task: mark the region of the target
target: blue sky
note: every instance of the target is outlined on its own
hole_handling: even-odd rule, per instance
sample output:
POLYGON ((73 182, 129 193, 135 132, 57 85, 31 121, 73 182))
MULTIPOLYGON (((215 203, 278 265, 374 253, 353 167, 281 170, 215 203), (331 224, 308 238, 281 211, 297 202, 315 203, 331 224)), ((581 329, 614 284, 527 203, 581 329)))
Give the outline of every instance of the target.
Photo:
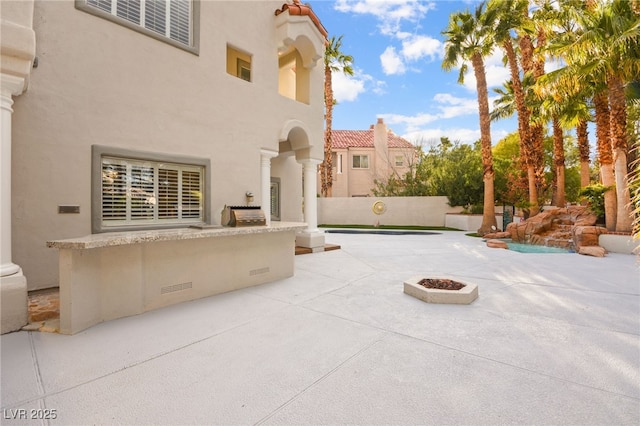
MULTIPOLYGON (((334 108, 333 128, 343 130, 363 130, 375 123, 377 117, 383 117, 388 126, 396 133, 414 142, 422 142, 427 145, 439 142, 440 137, 445 136, 454 141, 472 143, 480 138, 477 99, 473 72, 466 76, 464 85, 457 84, 458 70, 446 72, 441 67, 444 39, 441 33, 446 27, 451 13, 474 8, 477 2, 472 0, 463 1, 385 0, 308 0, 330 35, 343 36, 342 52, 353 56, 355 76, 347 78, 341 73, 333 74, 334 95, 339 104, 334 108)), ((486 60, 488 82, 490 86, 499 87, 508 79, 508 70, 502 65, 502 54, 498 50, 495 55, 486 60)), ((503 137, 518 129, 515 118, 492 123, 492 141, 494 145, 503 137)), ((490 89, 490 106, 495 95, 490 89)))

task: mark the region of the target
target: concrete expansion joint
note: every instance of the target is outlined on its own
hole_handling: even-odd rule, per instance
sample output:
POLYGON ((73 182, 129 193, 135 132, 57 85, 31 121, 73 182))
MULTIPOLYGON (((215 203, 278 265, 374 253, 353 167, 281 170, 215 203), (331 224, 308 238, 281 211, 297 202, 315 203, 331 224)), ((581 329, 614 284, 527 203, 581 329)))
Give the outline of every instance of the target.
POLYGON ((278 407, 266 416, 255 423, 256 426, 264 423, 269 419, 292 403, 305 393, 331 376, 348 363, 361 355, 375 345, 380 343, 385 339, 376 339, 363 347, 316 380, 295 395, 287 401, 278 407))
POLYGON ((40 367, 38 360, 37 352, 35 346, 34 339, 32 333, 29 333, 29 344, 31 352, 32 362, 33 360, 33 366, 36 378, 36 386, 38 394, 44 394, 45 392, 40 367))

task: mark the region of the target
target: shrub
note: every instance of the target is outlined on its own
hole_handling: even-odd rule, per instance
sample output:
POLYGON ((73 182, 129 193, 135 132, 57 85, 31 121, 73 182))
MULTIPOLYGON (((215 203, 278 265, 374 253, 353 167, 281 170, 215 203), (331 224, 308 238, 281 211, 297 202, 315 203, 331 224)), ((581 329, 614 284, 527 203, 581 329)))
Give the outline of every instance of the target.
POLYGON ((599 183, 594 184, 582 188, 579 195, 585 200, 587 201, 589 209, 599 218, 603 218, 605 214, 604 199, 604 193, 614 188, 614 186, 605 186, 599 183))

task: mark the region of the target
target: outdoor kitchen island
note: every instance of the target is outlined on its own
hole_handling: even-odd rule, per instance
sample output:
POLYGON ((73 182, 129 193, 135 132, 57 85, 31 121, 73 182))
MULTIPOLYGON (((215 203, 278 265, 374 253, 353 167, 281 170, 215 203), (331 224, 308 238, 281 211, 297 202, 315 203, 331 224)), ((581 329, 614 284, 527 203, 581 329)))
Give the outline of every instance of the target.
POLYGON ((46 246, 59 249, 60 325, 60 334, 74 334, 101 322, 142 313, 154 309, 230 291, 261 284, 292 276, 294 272, 295 234, 306 229, 307 224, 296 222, 273 222, 267 226, 234 227, 195 229, 178 229, 105 233, 88 235, 80 238, 48 241, 46 246))

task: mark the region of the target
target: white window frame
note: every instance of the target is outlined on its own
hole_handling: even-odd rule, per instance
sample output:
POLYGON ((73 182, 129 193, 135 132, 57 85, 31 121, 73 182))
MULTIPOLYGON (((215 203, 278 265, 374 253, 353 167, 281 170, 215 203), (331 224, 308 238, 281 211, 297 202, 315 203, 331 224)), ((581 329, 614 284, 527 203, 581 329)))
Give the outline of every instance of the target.
POLYGON ((352 169, 369 169, 369 155, 365 154, 354 154, 352 157, 352 169), (357 167, 355 163, 356 161, 356 157, 360 158, 359 159, 359 163, 357 167), (364 166, 362 165, 363 161, 364 158, 366 165, 364 166))
POLYGON ((139 8, 133 8, 138 14, 124 16, 118 14, 118 4, 124 5, 133 0, 75 0, 75 8, 111 21, 141 33, 174 46, 188 51, 197 55, 199 51, 199 20, 200 0, 136 0, 136 6, 139 1, 139 8), (160 31, 155 22, 146 22, 147 9, 151 2, 164 1, 165 6, 164 15, 159 24, 164 26, 164 31, 160 31), (189 5, 188 17, 189 21, 187 25, 188 39, 185 38, 184 29, 184 5, 189 5), (172 3, 178 6, 181 1, 180 6, 172 7, 172 3))
POLYGON ((396 155, 395 158, 395 165, 396 167, 400 167, 404 166, 404 156, 400 155, 396 155))
POLYGON ((95 145, 92 148, 92 229, 94 233, 117 231, 184 227, 210 223, 210 215, 208 210, 210 162, 208 159, 139 152, 95 145))

